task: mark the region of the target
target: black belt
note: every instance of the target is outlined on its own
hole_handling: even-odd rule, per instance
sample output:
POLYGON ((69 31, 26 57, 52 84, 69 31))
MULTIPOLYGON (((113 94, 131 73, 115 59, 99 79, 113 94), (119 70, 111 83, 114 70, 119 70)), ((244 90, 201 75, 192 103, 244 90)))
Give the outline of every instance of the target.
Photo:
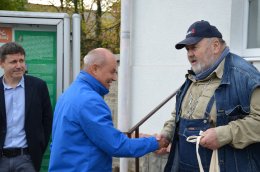
POLYGON ((27 148, 9 148, 5 149, 1 149, 1 156, 10 157, 15 157, 21 155, 25 155, 29 154, 29 149, 27 148))

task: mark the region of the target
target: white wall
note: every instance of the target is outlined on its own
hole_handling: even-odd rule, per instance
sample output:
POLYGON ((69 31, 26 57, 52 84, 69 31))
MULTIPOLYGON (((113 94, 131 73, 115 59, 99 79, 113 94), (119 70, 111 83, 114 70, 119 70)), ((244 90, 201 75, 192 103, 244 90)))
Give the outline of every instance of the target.
MULTIPOLYGON (((190 66, 186 56, 186 50, 176 50, 174 47, 175 44, 183 39, 189 26, 194 22, 200 20, 207 20, 221 31, 228 45, 230 41, 231 0, 145 0, 132 0, 131 46, 132 61, 131 96, 130 98, 131 110, 130 114, 132 118, 131 127, 138 122, 156 106, 182 84, 185 79, 184 75, 190 66)), ((144 124, 140 132, 153 134, 160 132, 164 122, 170 118, 170 114, 174 108, 174 101, 171 101, 144 124)))
POLYGON ((260 61, 257 61, 252 64, 260 71, 260 61))

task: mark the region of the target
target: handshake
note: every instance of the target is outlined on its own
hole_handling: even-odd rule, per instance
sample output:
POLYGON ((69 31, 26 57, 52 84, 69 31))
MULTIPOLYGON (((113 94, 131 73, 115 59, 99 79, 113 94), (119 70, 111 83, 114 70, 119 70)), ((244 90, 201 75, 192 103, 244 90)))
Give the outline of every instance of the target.
POLYGON ((167 148, 168 147, 170 142, 166 139, 167 138, 162 136, 162 135, 155 135, 155 137, 159 145, 159 150, 164 149, 162 148, 167 148))
POLYGON ((159 147, 157 151, 154 152, 158 155, 162 155, 168 153, 170 148, 169 144, 170 142, 166 137, 160 134, 149 135, 147 134, 140 134, 140 137, 149 137, 154 136, 156 139, 158 143, 159 147))

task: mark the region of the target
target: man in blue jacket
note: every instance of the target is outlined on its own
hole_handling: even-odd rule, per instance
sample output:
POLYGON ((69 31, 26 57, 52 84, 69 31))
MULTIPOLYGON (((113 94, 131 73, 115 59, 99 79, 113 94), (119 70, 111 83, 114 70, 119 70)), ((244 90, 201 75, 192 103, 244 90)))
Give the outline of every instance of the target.
POLYGON ((102 48, 98 48, 89 52, 84 59, 84 68, 79 74, 77 78, 59 99, 56 105, 54 116, 52 138, 52 144, 49 171, 52 172, 65 172, 69 171, 80 172, 108 172, 112 171, 112 156, 119 157, 137 157, 142 156, 147 153, 152 152, 166 145, 167 145, 165 140, 158 140, 154 137, 134 139, 129 139, 125 134, 114 128, 112 121, 111 110, 105 102, 103 96, 108 93, 111 83, 117 79, 117 62, 115 57, 109 50, 102 48))

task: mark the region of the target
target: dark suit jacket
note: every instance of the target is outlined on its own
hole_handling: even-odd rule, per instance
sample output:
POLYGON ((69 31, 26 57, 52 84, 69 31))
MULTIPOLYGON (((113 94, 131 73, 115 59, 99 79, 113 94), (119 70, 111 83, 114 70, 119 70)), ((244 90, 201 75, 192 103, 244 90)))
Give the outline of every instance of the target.
MULTIPOLYGON (((51 132, 52 122, 52 109, 49 94, 46 83, 42 80, 32 76, 24 75, 25 89, 25 124, 24 128, 25 128, 26 137, 30 155, 32 159, 33 165, 38 172, 40 169, 42 158, 48 144, 51 132)), ((4 90, 2 80, 3 76, 0 79, 0 149, 2 149, 4 144, 5 139, 7 130, 6 119, 6 112, 5 105, 4 90)))

